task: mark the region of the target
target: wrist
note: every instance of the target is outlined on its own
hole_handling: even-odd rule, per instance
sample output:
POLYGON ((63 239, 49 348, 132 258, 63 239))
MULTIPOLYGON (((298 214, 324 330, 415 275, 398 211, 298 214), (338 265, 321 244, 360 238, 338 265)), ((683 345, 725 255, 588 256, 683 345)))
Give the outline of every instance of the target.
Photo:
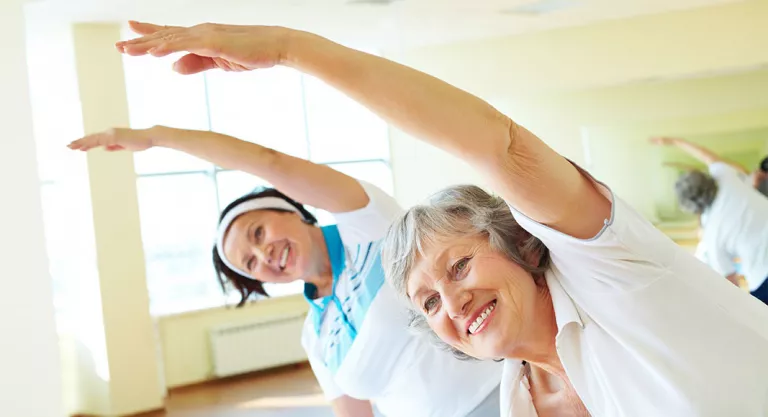
POLYGON ((282 38, 282 52, 280 56, 280 65, 300 70, 302 69, 302 64, 306 63, 307 56, 306 52, 316 49, 324 38, 308 32, 286 28, 282 38))
POLYGON ((173 129, 164 126, 156 125, 146 129, 145 130, 148 139, 150 143, 150 147, 170 147, 172 139, 172 133, 173 129))

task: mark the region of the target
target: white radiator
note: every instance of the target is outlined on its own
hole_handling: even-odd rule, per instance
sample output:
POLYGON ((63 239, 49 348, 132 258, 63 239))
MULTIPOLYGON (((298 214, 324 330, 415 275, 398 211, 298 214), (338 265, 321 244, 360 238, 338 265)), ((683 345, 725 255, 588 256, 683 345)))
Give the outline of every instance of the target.
POLYGON ((307 357, 300 343, 301 333, 305 317, 305 313, 268 317, 248 322, 214 327, 209 331, 214 376, 223 377, 306 361, 307 357))

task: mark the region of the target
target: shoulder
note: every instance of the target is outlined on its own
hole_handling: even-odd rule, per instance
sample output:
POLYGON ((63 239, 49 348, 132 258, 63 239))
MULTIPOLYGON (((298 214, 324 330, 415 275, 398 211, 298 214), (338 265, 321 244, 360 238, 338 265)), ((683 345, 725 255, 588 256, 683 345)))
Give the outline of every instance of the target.
POLYGON ((714 178, 718 180, 731 179, 743 182, 742 174, 738 172, 735 168, 728 164, 723 162, 718 161, 713 163, 709 164, 708 169, 710 175, 714 178))
POLYGON ((675 244, 639 213, 611 191, 607 186, 600 184, 611 203, 610 216, 604 220, 603 228, 590 238, 582 239, 573 237, 533 221, 520 213, 515 213, 516 218, 524 229, 542 241, 549 250, 552 266, 562 272, 564 281, 574 281, 575 287, 588 288, 600 288, 606 286, 627 289, 633 289, 646 285, 661 276, 678 253, 675 244))
POLYGON ((333 214, 335 220, 343 239, 347 245, 356 245, 369 243, 383 238, 390 226, 404 211, 394 198, 379 188, 369 183, 360 181, 369 199, 366 206, 354 211, 333 214))

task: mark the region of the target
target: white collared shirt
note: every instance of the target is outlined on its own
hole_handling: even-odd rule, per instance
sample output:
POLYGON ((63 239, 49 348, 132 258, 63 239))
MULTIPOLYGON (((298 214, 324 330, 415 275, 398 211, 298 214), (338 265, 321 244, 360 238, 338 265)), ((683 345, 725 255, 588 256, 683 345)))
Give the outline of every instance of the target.
MULTIPOLYGON (((545 277, 552 297, 558 328, 556 340, 557 352, 571 383, 593 417, 749 417, 768 416, 768 307, 747 293, 731 284, 665 236, 629 206, 605 189, 604 194, 612 200, 612 212, 603 229, 592 239, 576 239, 537 223, 512 209, 521 226, 543 241, 550 251, 553 265, 545 277)), ((537 417, 519 361, 506 360, 501 390, 501 417, 537 417)))

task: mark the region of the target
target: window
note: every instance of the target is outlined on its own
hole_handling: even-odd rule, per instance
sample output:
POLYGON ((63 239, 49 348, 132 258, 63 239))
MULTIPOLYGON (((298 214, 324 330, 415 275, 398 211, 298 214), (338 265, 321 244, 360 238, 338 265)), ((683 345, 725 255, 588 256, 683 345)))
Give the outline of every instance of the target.
MULTIPOLYGON (((316 79, 286 68, 276 68, 244 73, 211 72, 192 76, 181 76, 170 71, 172 58, 125 58, 125 67, 131 126, 137 128, 159 125, 220 132, 269 147, 285 153, 323 163, 357 178, 374 183, 389 193, 393 192, 392 174, 389 166, 388 131, 385 123, 360 105, 316 79)), ((165 149, 152 149, 135 155, 139 201, 151 307, 153 315, 162 315, 213 307, 237 301, 236 294, 228 299, 222 293, 212 267, 211 254, 218 214, 229 202, 259 186, 268 185, 264 180, 245 173, 226 170, 185 154, 165 149)), ((300 293, 302 284, 265 286, 273 297, 300 293)), ((322 225, 333 221, 328 214, 313 209, 322 225)))

